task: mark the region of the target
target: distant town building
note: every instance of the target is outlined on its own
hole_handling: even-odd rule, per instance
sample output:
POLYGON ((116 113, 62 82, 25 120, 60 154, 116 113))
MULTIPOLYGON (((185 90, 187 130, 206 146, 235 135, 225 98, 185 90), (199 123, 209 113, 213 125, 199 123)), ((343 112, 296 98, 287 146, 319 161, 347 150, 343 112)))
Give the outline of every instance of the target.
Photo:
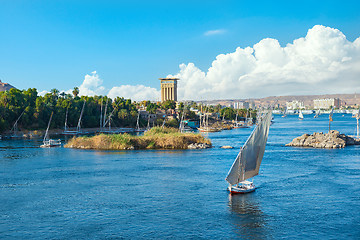
POLYGON ((250 106, 249 102, 234 102, 233 104, 233 108, 236 109, 249 109, 249 104, 250 106))
POLYGON ((168 100, 177 101, 177 81, 180 79, 178 78, 160 78, 161 86, 161 101, 164 102, 168 100))
POLYGON ((157 116, 156 114, 152 114, 145 110, 139 110, 140 117, 143 119, 148 120, 150 121, 148 122, 152 122, 151 123, 155 121, 157 116))
POLYGON ((288 110, 303 109, 305 109, 304 104, 304 102, 296 101, 298 100, 294 100, 290 102, 286 102, 286 106, 288 110))
POLYGON ((338 98, 328 98, 324 99, 314 99, 313 101, 314 105, 314 109, 330 109, 331 107, 340 108, 340 99, 338 98))

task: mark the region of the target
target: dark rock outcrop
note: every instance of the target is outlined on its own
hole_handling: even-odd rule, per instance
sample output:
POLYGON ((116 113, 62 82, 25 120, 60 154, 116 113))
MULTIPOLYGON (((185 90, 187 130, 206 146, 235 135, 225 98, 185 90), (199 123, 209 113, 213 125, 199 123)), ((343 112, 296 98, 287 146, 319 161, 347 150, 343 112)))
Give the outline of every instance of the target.
POLYGON ((332 148, 344 148, 345 146, 352 145, 360 145, 360 140, 356 139, 353 138, 344 134, 340 134, 339 132, 335 130, 331 130, 330 132, 325 134, 321 132, 319 133, 316 132, 310 135, 308 134, 304 134, 301 136, 293 139, 290 143, 286 144, 286 146, 302 147, 325 148, 331 149, 332 148))

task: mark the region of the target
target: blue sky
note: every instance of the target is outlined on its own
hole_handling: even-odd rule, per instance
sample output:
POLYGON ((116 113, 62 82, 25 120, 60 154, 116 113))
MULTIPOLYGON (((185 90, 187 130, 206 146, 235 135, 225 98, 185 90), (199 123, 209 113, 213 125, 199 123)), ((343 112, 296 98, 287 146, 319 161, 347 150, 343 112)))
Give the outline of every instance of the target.
POLYGON ((109 90, 114 86, 140 84, 154 88, 159 88, 158 78, 179 73, 179 64, 192 62, 205 73, 218 54, 234 52, 237 47, 245 48, 253 45, 265 38, 276 38, 282 47, 296 39, 304 36, 314 25, 319 24, 340 30, 349 41, 353 41, 360 36, 360 5, 359 1, 230 1, 186 1, 105 1, 42 1, 0 0, 0 79, 22 89, 34 87, 40 91, 55 88, 66 90, 82 84, 85 75, 95 71, 103 81, 103 86, 109 90))

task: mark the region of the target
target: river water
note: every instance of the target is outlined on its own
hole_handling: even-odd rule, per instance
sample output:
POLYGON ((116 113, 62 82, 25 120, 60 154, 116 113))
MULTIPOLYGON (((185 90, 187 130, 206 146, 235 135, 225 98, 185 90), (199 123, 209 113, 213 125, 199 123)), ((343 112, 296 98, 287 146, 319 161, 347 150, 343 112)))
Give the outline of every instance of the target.
MULTIPOLYGON (((202 239, 277 239, 281 238, 300 239, 322 238, 327 239, 360 239, 360 146, 350 146, 344 149, 310 149, 285 147, 293 138, 302 134, 328 130, 328 115, 321 115, 317 120, 306 114, 302 122, 295 115, 284 118, 276 116, 270 130, 268 142, 259 175, 253 179, 258 190, 249 194, 231 196, 226 190, 227 184, 224 179, 241 146, 246 140, 252 129, 237 129, 208 134, 214 145, 213 149, 171 151, 165 150, 105 151, 79 150, 60 148, 43 149, 38 147, 42 140, 0 140, 0 239, 7 239, 202 239), (219 149, 224 145, 232 145, 235 149, 219 149)), ((356 120, 349 115, 335 114, 332 128, 347 134, 355 134, 356 120)))

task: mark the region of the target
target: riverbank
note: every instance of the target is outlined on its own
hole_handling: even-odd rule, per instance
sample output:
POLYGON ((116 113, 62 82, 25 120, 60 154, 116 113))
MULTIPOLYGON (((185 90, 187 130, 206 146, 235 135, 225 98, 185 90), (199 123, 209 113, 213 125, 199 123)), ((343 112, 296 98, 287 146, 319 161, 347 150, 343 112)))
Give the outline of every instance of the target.
POLYGON ((211 141, 200 134, 194 133, 180 133, 176 128, 168 128, 154 127, 147 132, 142 136, 135 136, 128 134, 116 134, 108 135, 102 134, 91 137, 84 136, 82 137, 75 137, 69 140, 69 141, 64 147, 70 148, 85 149, 112 150, 122 150, 145 149, 188 149, 190 144, 202 144, 204 148, 211 147, 211 141))

